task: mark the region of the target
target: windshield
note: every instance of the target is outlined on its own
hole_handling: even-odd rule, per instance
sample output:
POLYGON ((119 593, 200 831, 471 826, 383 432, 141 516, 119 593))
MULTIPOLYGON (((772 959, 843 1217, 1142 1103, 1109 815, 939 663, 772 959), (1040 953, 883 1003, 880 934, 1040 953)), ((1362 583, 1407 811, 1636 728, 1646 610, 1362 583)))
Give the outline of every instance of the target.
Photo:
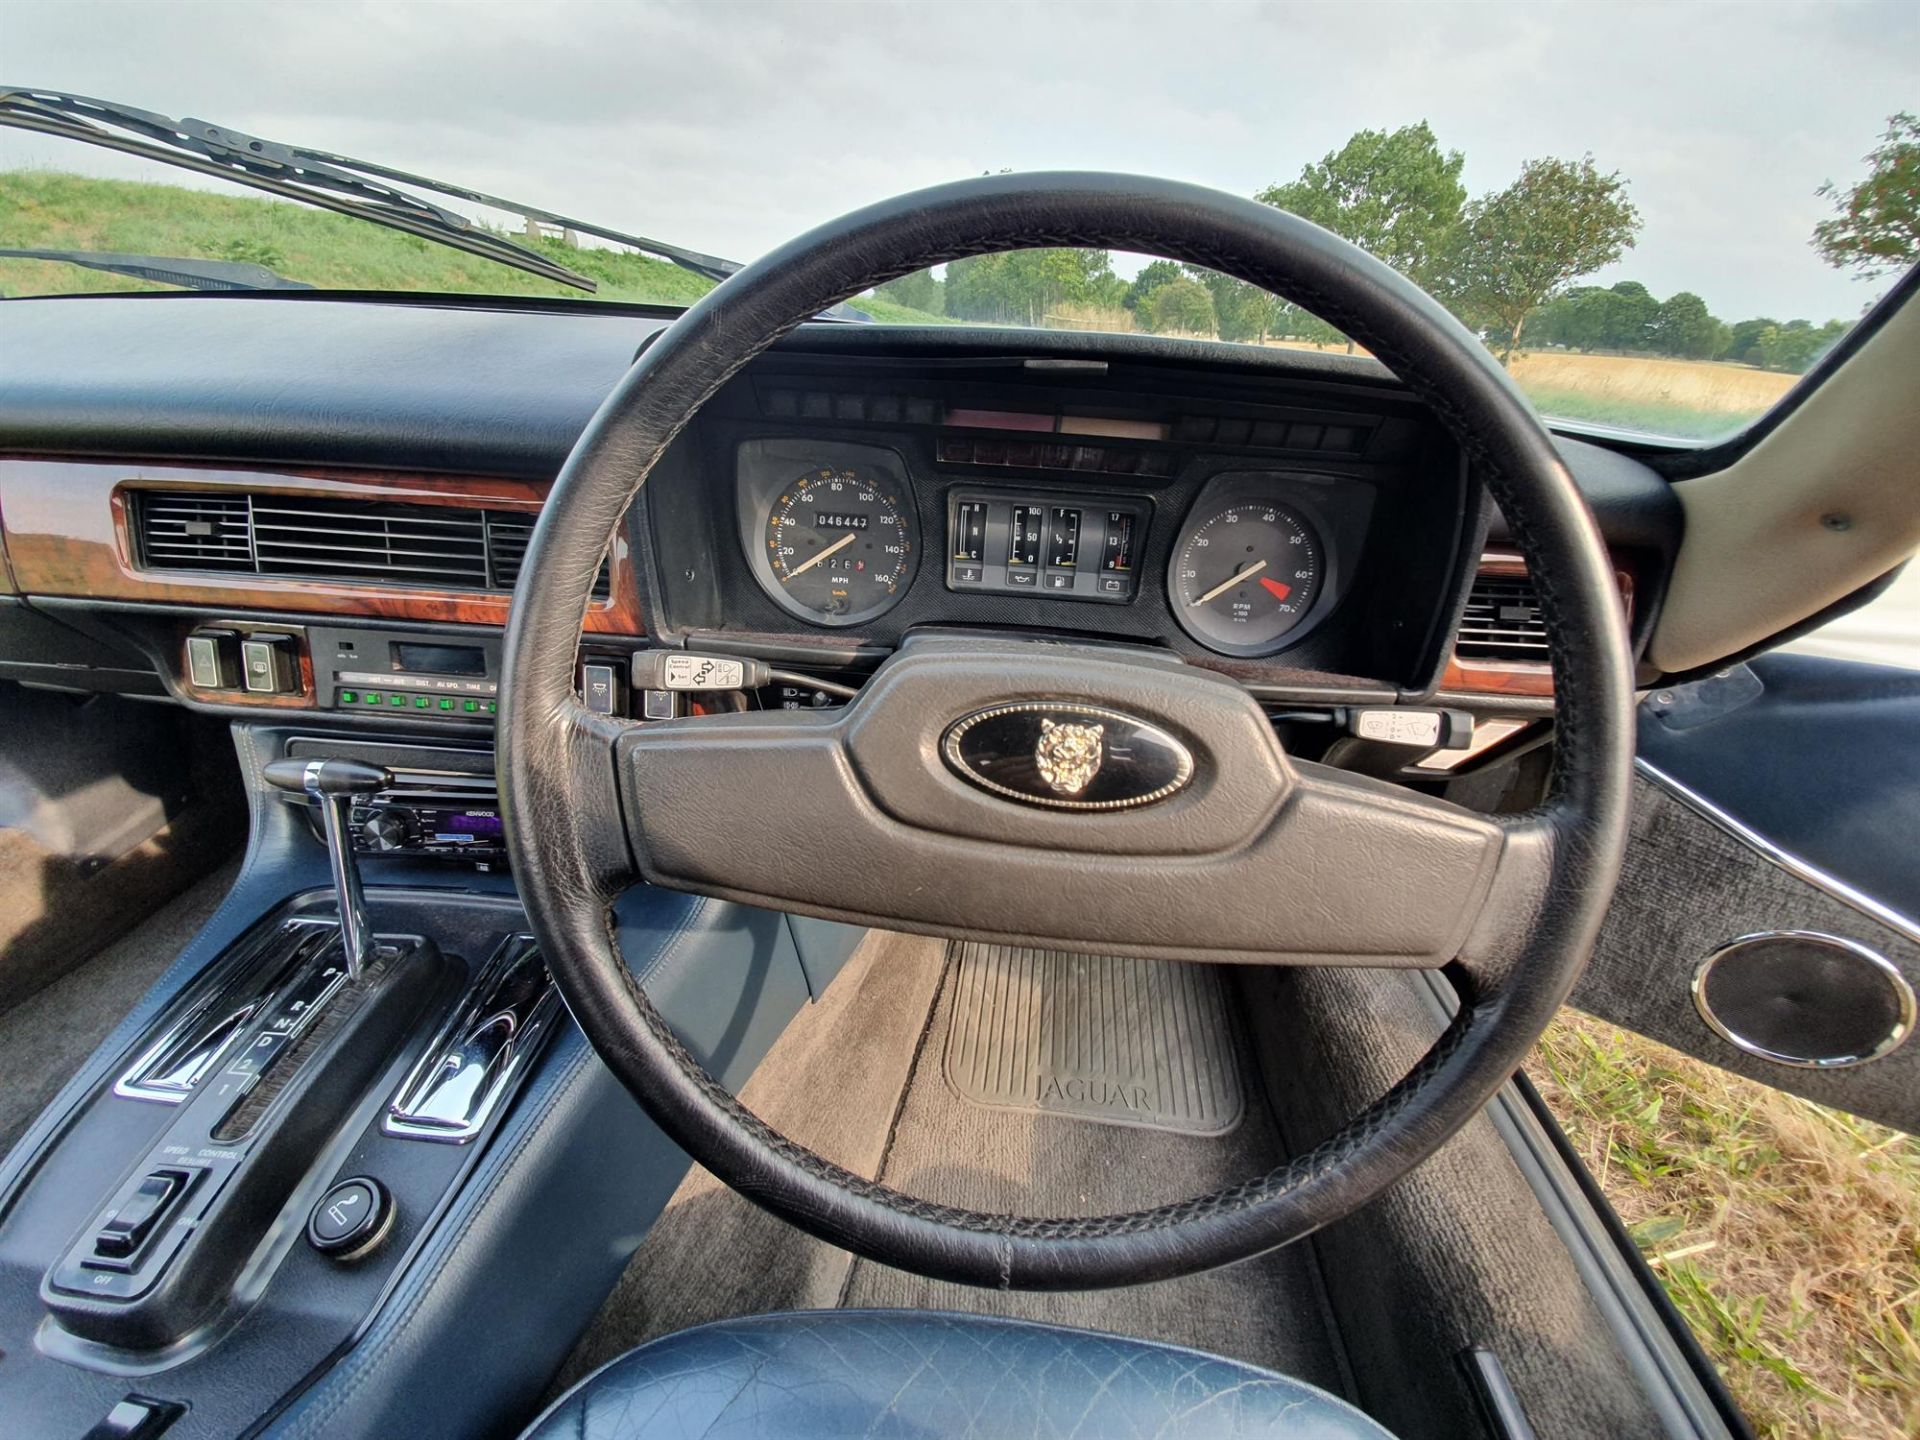
MULTIPOLYGON (((898 95, 977 95, 982 53, 950 16, 864 30, 856 55, 807 40, 788 11, 759 11, 696 88, 637 32, 676 14, 674 40, 700 43, 691 11, 580 12, 582 54, 647 53, 640 77, 590 115, 572 112, 561 85, 514 100, 511 34, 463 36, 444 77, 368 73, 339 96, 318 78, 285 74, 286 94, 240 82, 245 66, 188 64, 194 83, 157 64, 117 98, 374 157, 361 175, 427 183, 425 214, 386 229, 337 200, 245 190, 192 157, 193 173, 56 134, 0 130, 0 296, 239 288, 455 293, 687 305, 731 265, 856 204, 983 169, 1098 168, 1191 179, 1291 210, 1358 243, 1439 297, 1501 360, 1543 413, 1561 421, 1697 442, 1729 436, 1768 410, 1883 296, 1920 251, 1920 129, 1902 64, 1917 23, 1899 6, 1870 26, 1848 8, 1754 13, 1731 39, 1700 13, 1666 15, 1659 47, 1608 7, 1535 12, 1524 25, 1502 7, 1440 6, 1397 11, 1424 36, 1421 66, 1299 66, 1303 37, 1326 56, 1372 54, 1379 27, 1364 16, 1235 8, 1230 45, 1124 10, 1073 31, 1078 65, 1060 69, 1061 15, 1035 15, 1032 42, 993 52, 994 91, 1018 103, 854 110, 819 99, 884 81, 898 95), (1744 96, 1738 116, 1676 66, 1692 38, 1701 54, 1737 49, 1748 74, 1796 74, 1790 97, 1744 96), (809 85, 775 85, 734 46, 762 57, 806 56, 809 85), (457 187, 474 183, 621 227, 605 229, 457 187), (1117 83, 1090 84, 1094 55, 1117 83), (629 230, 673 239, 623 244, 629 230)), ((881 323, 1039 326, 1346 352, 1357 347, 1316 316, 1213 273, 1133 254, 1053 250, 959 261, 855 297, 849 317, 881 323)))

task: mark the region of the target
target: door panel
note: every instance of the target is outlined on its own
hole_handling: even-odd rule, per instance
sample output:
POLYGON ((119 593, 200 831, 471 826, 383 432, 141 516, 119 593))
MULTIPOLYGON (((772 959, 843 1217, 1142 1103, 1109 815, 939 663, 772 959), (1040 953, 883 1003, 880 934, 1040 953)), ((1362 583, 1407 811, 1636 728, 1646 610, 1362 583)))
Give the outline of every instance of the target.
POLYGON ((1587 973, 1571 998, 1577 1007, 1752 1079, 1907 1130, 1920 1132, 1920 1045, 1911 1044, 1911 996, 1920 975, 1920 796, 1920 673, 1799 655, 1770 655, 1719 677, 1657 693, 1642 706, 1633 823, 1621 884, 1587 973), (1859 1055, 1871 1045, 1834 1042, 1835 1030, 1867 1028, 1896 1046, 1881 1057, 1841 1068, 1811 1068, 1749 1053, 1713 1027, 1710 1011, 1723 1027, 1796 1055, 1859 1055), (1737 939, 1811 932, 1833 943, 1778 938, 1737 951, 1709 971, 1704 1010, 1694 993, 1703 962, 1737 939))

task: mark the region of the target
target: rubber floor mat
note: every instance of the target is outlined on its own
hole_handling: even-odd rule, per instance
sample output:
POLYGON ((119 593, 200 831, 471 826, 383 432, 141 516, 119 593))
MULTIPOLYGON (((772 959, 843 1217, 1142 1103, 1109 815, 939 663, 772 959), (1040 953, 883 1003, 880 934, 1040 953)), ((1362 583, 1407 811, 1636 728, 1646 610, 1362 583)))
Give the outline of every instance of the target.
POLYGON ((942 1069, 959 1096, 982 1105, 1197 1135, 1222 1135, 1239 1124, 1245 1103, 1223 983, 1214 967, 1187 963, 1090 956, 958 941, 949 950, 955 988, 942 1069))

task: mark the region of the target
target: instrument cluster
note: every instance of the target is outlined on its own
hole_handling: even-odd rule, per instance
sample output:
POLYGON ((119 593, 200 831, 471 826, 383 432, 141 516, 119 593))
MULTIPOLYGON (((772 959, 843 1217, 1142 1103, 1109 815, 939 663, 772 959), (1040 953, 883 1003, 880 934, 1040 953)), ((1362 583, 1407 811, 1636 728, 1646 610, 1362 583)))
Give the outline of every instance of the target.
POLYGON ((1072 619, 1065 605, 1132 606, 1153 583, 1178 626, 1197 644, 1224 657, 1272 656, 1303 638, 1335 609, 1369 521, 1375 487, 1363 479, 1278 469, 1221 471, 1175 502, 1166 491, 1127 491, 1106 485, 1080 490, 1004 481, 987 488, 914 473, 902 451, 887 445, 781 438, 744 440, 738 447, 738 534, 758 587, 784 612, 830 631, 874 621, 901 603, 920 572, 923 554, 937 545, 940 582, 952 596, 1015 597, 1062 602, 1062 629, 1125 629, 1114 616, 1072 619))

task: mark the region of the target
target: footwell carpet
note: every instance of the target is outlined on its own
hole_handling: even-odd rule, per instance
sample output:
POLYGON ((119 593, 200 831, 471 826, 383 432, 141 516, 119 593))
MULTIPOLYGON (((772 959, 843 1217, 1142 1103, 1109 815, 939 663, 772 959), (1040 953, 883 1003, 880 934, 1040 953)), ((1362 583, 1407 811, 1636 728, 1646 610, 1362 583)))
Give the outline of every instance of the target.
MULTIPOLYGON (((821 1001, 794 1022, 742 1095, 768 1122, 841 1164, 916 1196, 991 1212, 1055 1216, 1101 1214, 1168 1202, 1265 1172, 1285 1156, 1217 973, 1204 967, 1061 955, 875 933, 821 1001)), ((941 1308, 1020 1317, 1169 1341, 1262 1364, 1344 1394, 1353 1390, 1310 1243, 1207 1274, 1119 1291, 1040 1294, 989 1291, 926 1279, 853 1257, 774 1220, 696 1168, 653 1229, 556 1384, 659 1334, 731 1315, 839 1305, 941 1308)))

